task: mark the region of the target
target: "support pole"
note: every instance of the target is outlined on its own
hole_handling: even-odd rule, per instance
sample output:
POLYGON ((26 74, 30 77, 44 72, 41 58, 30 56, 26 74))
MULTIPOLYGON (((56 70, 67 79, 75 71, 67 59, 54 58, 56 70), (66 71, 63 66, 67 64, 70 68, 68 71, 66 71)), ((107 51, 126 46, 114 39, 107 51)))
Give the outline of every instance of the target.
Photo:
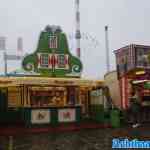
POLYGON ((81 37, 80 28, 80 9, 79 11, 80 0, 75 0, 76 12, 76 20, 75 18, 76 22, 76 31, 75 35, 76 43, 76 49, 78 58, 82 57, 81 56, 80 41, 81 37))
POLYGON ((13 150, 13 136, 9 136, 9 139, 8 150, 13 150))
POLYGON ((3 53, 4 61, 4 73, 6 77, 7 75, 7 54, 5 49, 3 53))
POLYGON ((108 26, 105 26, 105 39, 106 53, 106 66, 107 72, 110 72, 110 64, 109 51, 109 46, 108 33, 108 26))

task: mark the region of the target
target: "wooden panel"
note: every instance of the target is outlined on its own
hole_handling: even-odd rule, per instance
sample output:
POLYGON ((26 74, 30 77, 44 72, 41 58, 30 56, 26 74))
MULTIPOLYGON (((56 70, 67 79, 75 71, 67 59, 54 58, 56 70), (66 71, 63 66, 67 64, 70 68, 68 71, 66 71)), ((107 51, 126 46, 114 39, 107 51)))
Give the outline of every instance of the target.
POLYGON ((8 107, 16 107, 21 106, 21 88, 19 87, 9 87, 8 90, 8 107))

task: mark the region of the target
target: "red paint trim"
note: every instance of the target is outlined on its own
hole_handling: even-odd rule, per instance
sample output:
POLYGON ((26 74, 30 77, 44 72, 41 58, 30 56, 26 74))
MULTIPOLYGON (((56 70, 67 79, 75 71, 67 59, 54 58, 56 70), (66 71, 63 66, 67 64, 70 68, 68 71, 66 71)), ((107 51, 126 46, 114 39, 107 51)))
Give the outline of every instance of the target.
POLYGON ((38 54, 38 64, 40 64, 40 56, 38 54))
POLYGON ((55 127, 50 125, 47 127, 39 127, 35 126, 37 127, 32 126, 29 128, 21 126, 13 126, 7 127, 3 126, 3 128, 1 125, 0 130, 0 136, 15 135, 21 135, 38 133, 42 133, 57 132, 75 131, 78 131, 84 129, 88 129, 105 128, 109 128, 112 126, 109 124, 91 123, 82 123, 78 124, 74 123, 68 123, 68 125, 61 124, 56 126, 55 127))
POLYGON ((56 56, 52 55, 51 60, 52 67, 56 66, 55 65, 55 57, 56 56))
POLYGON ((51 56, 49 56, 48 59, 48 66, 52 65, 51 64, 51 56))
POLYGON ((69 56, 65 55, 65 65, 68 65, 68 57, 69 56))
POLYGON ((128 80, 126 75, 125 77, 125 110, 127 108, 128 100, 128 80))
POLYGON ((55 64, 58 64, 58 56, 55 56, 55 64))
POLYGON ((42 63, 42 56, 40 54, 40 66, 42 63))

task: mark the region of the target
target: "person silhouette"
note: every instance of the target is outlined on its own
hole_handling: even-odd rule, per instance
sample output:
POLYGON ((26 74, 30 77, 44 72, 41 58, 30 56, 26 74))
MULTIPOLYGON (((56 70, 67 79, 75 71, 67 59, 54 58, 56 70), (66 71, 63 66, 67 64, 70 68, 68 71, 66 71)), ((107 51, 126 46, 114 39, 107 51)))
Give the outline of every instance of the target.
POLYGON ((133 91, 131 94, 130 101, 131 114, 133 123, 132 127, 134 128, 139 126, 140 124, 140 107, 141 109, 140 104, 140 99, 138 95, 137 91, 133 91))

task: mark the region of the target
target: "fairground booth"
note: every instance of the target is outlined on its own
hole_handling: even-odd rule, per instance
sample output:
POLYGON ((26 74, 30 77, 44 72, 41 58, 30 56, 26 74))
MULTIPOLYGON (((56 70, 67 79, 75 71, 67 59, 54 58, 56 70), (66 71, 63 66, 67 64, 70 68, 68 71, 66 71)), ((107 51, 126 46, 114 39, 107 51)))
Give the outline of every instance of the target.
POLYGON ((119 49, 115 51, 117 68, 119 84, 120 88, 121 98, 121 105, 122 109, 128 109, 130 105, 130 104, 129 100, 131 96, 131 92, 136 90, 137 92, 138 90, 138 95, 141 101, 142 107, 141 116, 142 114, 142 121, 147 122, 145 121, 150 121, 150 88, 149 84, 150 76, 150 46, 139 45, 135 45, 133 44, 119 49))
POLYGON ((103 117, 104 104, 107 98, 104 94, 105 85, 103 81, 97 81, 85 79, 81 78, 81 74, 83 66, 79 58, 72 55, 69 50, 66 36, 59 27, 55 26, 47 26, 41 33, 39 37, 39 41, 37 46, 36 51, 29 55, 25 56, 22 62, 23 73, 18 71, 11 73, 4 77, 0 77, 0 103, 1 121, 8 122, 17 122, 21 121, 27 125, 42 124, 53 124, 71 122, 80 122, 83 118, 88 117, 94 118, 95 120, 102 121, 103 117))

